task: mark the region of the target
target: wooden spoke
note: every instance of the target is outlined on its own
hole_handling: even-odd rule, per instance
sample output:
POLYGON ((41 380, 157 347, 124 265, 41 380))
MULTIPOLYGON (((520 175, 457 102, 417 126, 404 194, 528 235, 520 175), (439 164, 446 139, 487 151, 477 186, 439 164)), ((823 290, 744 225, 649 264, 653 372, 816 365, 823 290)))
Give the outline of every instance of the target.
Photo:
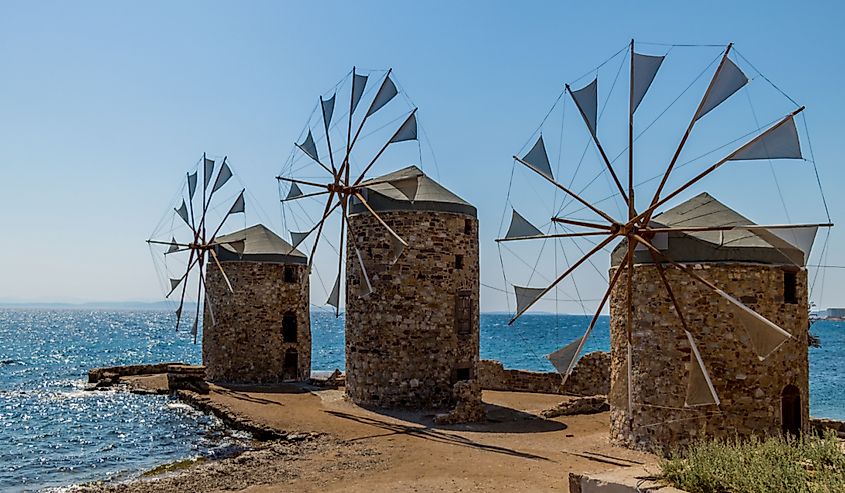
MULTIPOLYGON (((334 177, 335 173, 319 160, 310 155, 300 144, 296 143, 295 142, 295 146, 301 150, 305 154, 329 173, 334 177)), ((329 154, 331 158, 331 148, 329 148, 329 154)), ((327 134, 328 136, 328 131, 327 134)))
MULTIPOLYGON (((372 109, 375 99, 371 102, 367 112, 362 119, 352 140, 347 146, 347 151, 343 162, 340 167, 339 174, 345 174, 345 179, 344 183, 349 184, 350 161, 349 163, 351 151, 355 144, 358 138, 369 115, 369 110, 372 109)), ((392 71, 392 68, 387 70, 386 77, 382 79, 381 87, 390 75, 392 71)), ((350 129, 351 131, 351 121, 352 117, 351 104, 350 100, 350 116, 349 114, 350 129)), ((353 70, 353 85, 354 83, 354 68, 353 70)))
POLYGON ((567 224, 571 225, 584 227, 605 230, 609 232, 614 228, 612 226, 595 223, 590 222, 557 217, 550 218, 552 222, 567 224))
MULTIPOLYGON (((590 131, 593 141, 598 149, 603 160, 612 177, 615 184, 619 192, 627 204, 629 199, 616 173, 597 136, 597 132, 590 131)), ((587 116, 575 98, 568 83, 564 87, 571 97, 589 130, 589 121, 587 116)))
MULTIPOLYGON (((320 101, 320 105, 321 115, 323 116, 324 128, 325 132, 328 151, 331 167, 331 171, 327 170, 336 178, 337 171, 335 167, 330 139, 329 124, 325 119, 325 115, 323 111, 323 100, 322 95, 319 97, 320 101)), ((326 169, 325 165, 322 166, 326 169)))
POLYGON ((568 188, 536 170, 529 164, 517 156, 513 156, 513 158, 527 167, 557 187, 565 193, 569 195, 582 204, 594 212, 608 221, 612 224, 617 224, 617 222, 609 215, 588 202, 568 188))
POLYGON ((739 230, 760 229, 774 230, 783 229, 791 229, 815 227, 834 227, 833 223, 814 223, 812 224, 786 224, 764 225, 749 224, 745 225, 709 226, 689 226, 644 228, 647 232, 658 233, 683 232, 698 232, 721 231, 739 230))
POLYGON ((567 380, 573 369, 578 355, 582 351, 587 339, 594 328, 597 322, 601 312, 612 292, 612 291, 625 267, 621 264, 617 269, 610 281, 608 287, 603 296, 595 312, 587 329, 579 342, 579 344, 575 354, 576 354, 563 377, 561 388, 565 385, 567 380))
POLYGON ((311 254, 308 260, 308 265, 309 273, 313 263, 313 261, 317 246, 319 242, 324 223, 331 213, 338 207, 339 203, 333 207, 331 206, 334 195, 333 190, 329 195, 325 208, 323 216, 319 222, 309 231, 309 234, 317 228, 317 235, 313 244, 311 254))
POLYGON ((653 253, 650 249, 649 252, 656 265, 659 275, 667 291, 667 293, 674 307, 680 321, 684 329, 689 333, 689 329, 680 307, 665 273, 665 269, 654 252, 653 253))
POLYGON ((278 176, 275 178, 278 180, 294 183, 311 186, 315 187, 322 188, 329 190, 329 185, 314 182, 286 177, 278 176))
POLYGON ((638 221, 644 218, 650 218, 652 213, 659 207, 675 197, 691 186, 707 176, 729 161, 736 155, 754 143, 763 136, 779 127, 799 113, 804 110, 803 106, 795 110, 765 131, 752 139, 691 179, 671 193, 654 203, 647 209, 631 220, 638 221))
POLYGON ((631 390, 633 386, 632 355, 633 347, 632 335, 633 327, 633 282, 634 272, 633 257, 637 242, 636 239, 629 236, 626 255, 626 261, 628 269, 626 288, 626 328, 627 350, 626 359, 628 410, 630 413, 633 409, 633 395, 631 390))
POLYGON ((161 241, 149 239, 145 241, 149 244, 168 245, 166 246, 174 245, 174 244, 179 247, 185 248, 189 248, 190 246, 189 244, 181 243, 175 242, 177 243, 171 242, 161 241))
MULTIPOLYGON (((211 239, 207 243, 213 243, 217 235, 225 223, 228 218, 231 214, 227 213, 223 218, 211 236, 211 239)), ((240 199, 242 194, 244 193, 245 189, 242 189, 239 195, 236 199, 236 203, 240 199)))
MULTIPOLYGON (((346 222, 348 196, 344 196, 341 200, 341 204, 342 211, 340 233, 340 240, 338 250, 338 277, 340 278, 342 270, 344 255, 344 237, 346 222)), ((336 308, 336 318, 339 317, 340 295, 340 291, 338 291, 338 300, 336 308)))
POLYGON ((406 247, 408 246, 408 243, 399 236, 393 229, 389 227, 386 223, 372 208, 360 193, 356 192, 355 191, 355 195, 375 218, 380 222, 382 226, 386 228, 390 234, 406 247))
POLYGON ((305 194, 290 198, 281 199, 281 202, 289 202, 293 201, 307 198, 312 197, 324 195, 330 192, 326 190, 324 191, 316 192, 305 194))
POLYGON ((356 180, 352 186, 357 186, 361 183, 364 178, 366 174, 385 151, 392 141, 398 134, 401 130, 404 125, 408 120, 414 116, 418 108, 414 108, 409 115, 397 129, 388 140, 381 148, 378 152, 364 169, 360 175, 356 180))
POLYGON ((562 233, 545 235, 531 236, 527 236, 504 238, 495 239, 496 242, 501 242, 525 240, 538 239, 566 238, 571 237, 575 237, 598 236, 611 234, 610 232, 600 231, 590 232, 562 233))
MULTIPOLYGON (((713 75, 704 94, 701 99, 681 140, 664 174, 651 202, 651 207, 660 200, 660 195, 676 163, 685 144, 688 139, 697 120, 698 113, 705 103, 727 59, 733 43, 729 43, 722 57, 719 65, 713 75)), ((646 224, 651 217, 651 213, 649 213, 645 222, 646 224)))
POLYGON ((220 271, 226 283, 230 293, 235 294, 231 283, 222 266, 214 249, 214 248, 209 250, 213 259, 220 271))
POLYGON ((579 266, 589 259, 593 255, 599 251, 612 241, 618 234, 615 233, 610 235, 605 239, 600 242, 592 249, 581 257, 578 261, 573 264, 553 282, 538 296, 530 303, 517 313, 514 316, 508 323, 509 326, 515 321, 541 298, 562 281, 579 266))

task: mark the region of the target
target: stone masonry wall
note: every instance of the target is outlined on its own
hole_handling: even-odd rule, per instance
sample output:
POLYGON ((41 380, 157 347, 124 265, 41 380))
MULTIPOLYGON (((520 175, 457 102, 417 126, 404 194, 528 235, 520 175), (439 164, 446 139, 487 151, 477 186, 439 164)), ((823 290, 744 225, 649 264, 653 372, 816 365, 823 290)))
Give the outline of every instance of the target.
POLYGON ((272 383, 290 379, 306 380, 310 375, 311 343, 309 293, 309 284, 306 265, 296 264, 287 265, 267 263, 236 261, 222 263, 223 267, 233 286, 234 293, 230 292, 219 269, 213 265, 206 272, 209 296, 214 310, 214 325, 207 302, 203 322, 203 360, 209 381, 235 383, 272 383), (297 342, 283 342, 283 318, 287 312, 296 316, 297 342), (285 355, 288 350, 296 350, 298 367, 295 372, 284 371, 285 355), (295 268, 295 282, 284 282, 284 267, 295 268))
POLYGON ((381 211, 380 215, 409 245, 395 263, 391 265, 391 236, 370 213, 350 215, 347 253, 346 350, 346 390, 349 397, 358 404, 389 408, 445 408, 454 404, 453 386, 459 379, 476 379, 479 356, 479 291, 478 222, 474 217, 453 213, 422 211, 381 211), (456 321, 458 296, 465 293, 470 315, 467 334, 459 334, 456 321), (355 252, 356 246, 360 252, 373 288, 372 293, 361 297, 361 287, 364 283, 355 252), (456 255, 463 255, 462 267, 456 266, 456 255))
POLYGON ((479 366, 478 379, 482 389, 493 390, 539 393, 555 393, 584 396, 603 395, 608 394, 610 383, 610 353, 597 351, 585 355, 580 358, 567 381, 565 387, 561 388, 562 376, 556 372, 534 372, 522 370, 505 369, 500 361, 488 360, 481 360, 479 366))
POLYGON ((693 264, 696 272, 791 334, 790 338, 764 361, 760 361, 749 343, 749 336, 728 302, 679 270, 669 267, 666 273, 721 402, 720 406, 684 407, 691 349, 655 265, 636 265, 633 290, 634 319, 632 335, 632 384, 633 410, 627 411, 626 305, 625 300, 626 273, 622 274, 611 295, 611 441, 631 447, 659 451, 686 445, 696 438, 781 433, 781 395, 787 385, 795 385, 800 391, 802 428, 806 431, 809 425, 808 388, 808 315, 806 270, 797 271, 797 304, 784 303, 784 270, 777 266, 746 264, 693 264))

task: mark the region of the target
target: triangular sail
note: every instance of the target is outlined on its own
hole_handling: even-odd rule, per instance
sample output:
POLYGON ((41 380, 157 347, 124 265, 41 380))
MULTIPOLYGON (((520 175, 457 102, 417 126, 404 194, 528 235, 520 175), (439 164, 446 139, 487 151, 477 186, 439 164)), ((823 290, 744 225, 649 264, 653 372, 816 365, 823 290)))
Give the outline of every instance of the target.
POLYGON ((760 360, 762 361, 778 348, 792 336, 790 334, 761 315, 752 310, 730 295, 719 289, 715 289, 716 293, 721 296, 733 305, 734 309, 733 311, 748 333, 752 347, 760 360))
POLYGON ((216 179, 213 187, 212 188, 212 193, 216 191, 222 187, 233 175, 228 165, 224 160, 216 179))
POLYGON ((385 79, 375 97, 366 116, 370 116, 380 109, 395 97, 399 93, 395 85, 388 74, 385 79))
POLYGON ((179 247, 176 240, 174 235, 171 241, 170 245, 165 253, 165 255, 174 253, 179 251, 179 247))
POLYGON ((340 272, 337 277, 332 290, 327 300, 327 304, 332 306, 336 309, 340 308, 339 307, 340 291, 340 285, 341 277, 340 279, 340 272))
POLYGON ((243 254, 245 250, 245 240, 238 240, 227 243, 227 244, 235 250, 239 255, 243 255, 243 254))
POLYGON ((515 210, 513 210, 511 222, 508 230, 504 238, 517 238, 526 237, 541 236, 544 234, 515 210))
POLYGON ((545 292, 545 288, 538 288, 524 287, 513 285, 516 298, 517 306, 517 313, 520 313, 530 306, 545 292))
POLYGON ((712 83, 710 90, 697 113, 694 119, 698 120, 727 99, 748 83, 749 79, 729 58, 725 58, 724 63, 712 83))
POLYGON ((211 180, 213 173, 215 161, 207 158, 204 158, 204 188, 207 188, 211 180))
POLYGON ((404 178, 397 180, 389 181, 388 183, 395 188, 406 197, 409 201, 413 202, 415 200, 419 187, 419 177, 417 176, 408 178, 404 178))
POLYGON ((352 84, 351 99, 351 114, 355 114, 354 113, 359 103, 365 89, 368 80, 368 76, 355 74, 353 78, 352 84))
POLYGON ((180 208, 174 209, 177 213, 190 228, 191 225, 186 204, 183 198, 180 208))
POLYGON ((522 161, 533 169, 546 177, 550 180, 554 180, 549 160, 545 147, 543 137, 541 134, 537 141, 530 151, 525 156, 521 158, 522 161))
POLYGON ((632 85, 631 92, 632 99, 631 104, 631 113, 635 112, 645 95, 653 81, 660 66, 665 58, 665 56, 656 56, 639 54, 635 52, 633 55, 632 85))
POLYGON ((391 242, 390 255, 389 254, 390 262, 389 260, 390 265, 394 265, 399 259, 404 251, 405 246, 399 239, 392 235, 389 236, 391 242))
POLYGON ((309 236, 309 232, 298 232, 290 231, 290 234, 293 248, 297 247, 309 236))
POLYGON ((227 215, 238 213, 245 213, 245 205, 244 192, 242 191, 237 198, 230 209, 227 215))
POLYGON ((559 374, 565 375, 569 374, 578 356, 578 351, 580 347, 583 336, 582 336, 550 354, 547 357, 559 374))
POLYGON ((691 333, 685 330, 685 332, 691 348, 691 354, 689 364, 689 377, 684 407, 690 407, 708 405, 720 405, 720 400, 716 392, 709 374, 706 369, 703 362, 699 351, 691 333))
POLYGON ((175 278, 170 278, 169 280, 171 288, 171 292, 177 288, 180 284, 182 280, 182 278, 174 279, 175 278))
POLYGON ((795 264, 801 266, 805 265, 811 252, 818 229, 818 226, 802 226, 804 227, 786 228, 774 228, 770 229, 762 227, 747 227, 746 229, 758 236, 773 246, 787 257, 795 264), (801 255, 793 251, 796 249, 800 251, 801 255))
POLYGON ((285 200, 288 200, 293 199, 299 197, 303 195, 303 193, 300 188, 297 184, 292 182, 290 188, 286 197, 285 200))
POLYGON ((572 96, 585 118, 590 132, 594 137, 596 136, 597 122, 597 79, 594 79, 590 84, 576 91, 571 91, 572 96))
POLYGON ((310 128, 304 142, 298 145, 299 148, 315 161, 319 162, 319 159, 316 145, 313 138, 310 128))
POLYGON ((734 161, 743 160, 782 159, 802 159, 802 154, 797 129, 794 122, 794 118, 790 116, 779 125, 761 134, 732 155, 729 159, 734 161))
POLYGON ((361 289, 358 296, 365 296, 372 293, 373 289, 360 251, 358 248, 355 248, 356 257, 357 257, 361 271, 362 278, 364 282, 361 285, 361 289))
POLYGON ((192 200, 194 196, 196 188, 197 182, 197 176, 198 172, 194 172, 193 174, 188 174, 187 177, 188 189, 189 195, 189 199, 192 200))
POLYGON ((388 143, 394 143, 411 140, 417 140, 417 121, 414 113, 412 113, 406 120, 388 143))
POLYGON ((326 132, 328 132, 333 114, 335 104, 336 94, 333 94, 332 97, 326 100, 321 100, 321 108, 326 132))

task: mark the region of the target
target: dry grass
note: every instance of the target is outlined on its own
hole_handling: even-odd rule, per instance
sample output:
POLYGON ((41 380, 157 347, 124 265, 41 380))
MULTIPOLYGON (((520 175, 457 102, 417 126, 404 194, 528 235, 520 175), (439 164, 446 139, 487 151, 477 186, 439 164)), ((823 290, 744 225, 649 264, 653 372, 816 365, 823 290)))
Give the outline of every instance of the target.
POLYGON ((801 438, 779 437, 707 441, 697 442, 682 454, 675 454, 661 463, 662 479, 676 487, 692 493, 746 493, 793 492, 834 493, 845 492, 845 457, 841 443, 830 433, 822 437, 810 435, 801 438))

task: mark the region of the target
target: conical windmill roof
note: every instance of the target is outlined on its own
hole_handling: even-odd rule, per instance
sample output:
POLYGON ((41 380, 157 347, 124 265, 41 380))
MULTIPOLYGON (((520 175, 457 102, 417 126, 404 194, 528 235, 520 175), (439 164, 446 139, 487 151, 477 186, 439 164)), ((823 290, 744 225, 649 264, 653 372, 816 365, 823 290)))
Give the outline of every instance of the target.
MULTIPOLYGON (((426 175, 415 164, 400 170, 362 182, 364 188, 364 195, 369 205, 376 211, 393 211, 400 210, 450 212, 468 215, 476 217, 477 213, 476 208, 426 175), (390 182, 400 182, 417 177, 418 183, 413 201, 390 182)), ((353 198, 350 208, 350 214, 358 214, 366 211, 365 207, 357 200, 353 198)))
MULTIPOLYGON (((675 233, 668 233, 668 240, 655 239, 655 246, 663 248, 668 257, 679 262, 742 262, 784 265, 804 265, 804 254, 800 249, 773 235, 760 231, 756 233, 747 229, 736 229, 727 231, 714 231, 675 233)), ((720 202, 708 193, 704 192, 654 217, 652 223, 654 227, 715 227, 757 224, 720 202)), ((612 253, 612 265, 619 265, 625 255, 625 247, 620 243, 612 253)), ((648 251, 636 251, 635 258, 636 263, 652 263, 653 259, 648 251)))
POLYGON ((286 241, 261 224, 257 224, 248 228, 218 237, 214 241, 219 244, 214 248, 221 262, 254 262, 296 264, 307 264, 307 256, 295 248, 286 241), (242 240, 243 244, 243 251, 239 252, 239 244, 242 240))

